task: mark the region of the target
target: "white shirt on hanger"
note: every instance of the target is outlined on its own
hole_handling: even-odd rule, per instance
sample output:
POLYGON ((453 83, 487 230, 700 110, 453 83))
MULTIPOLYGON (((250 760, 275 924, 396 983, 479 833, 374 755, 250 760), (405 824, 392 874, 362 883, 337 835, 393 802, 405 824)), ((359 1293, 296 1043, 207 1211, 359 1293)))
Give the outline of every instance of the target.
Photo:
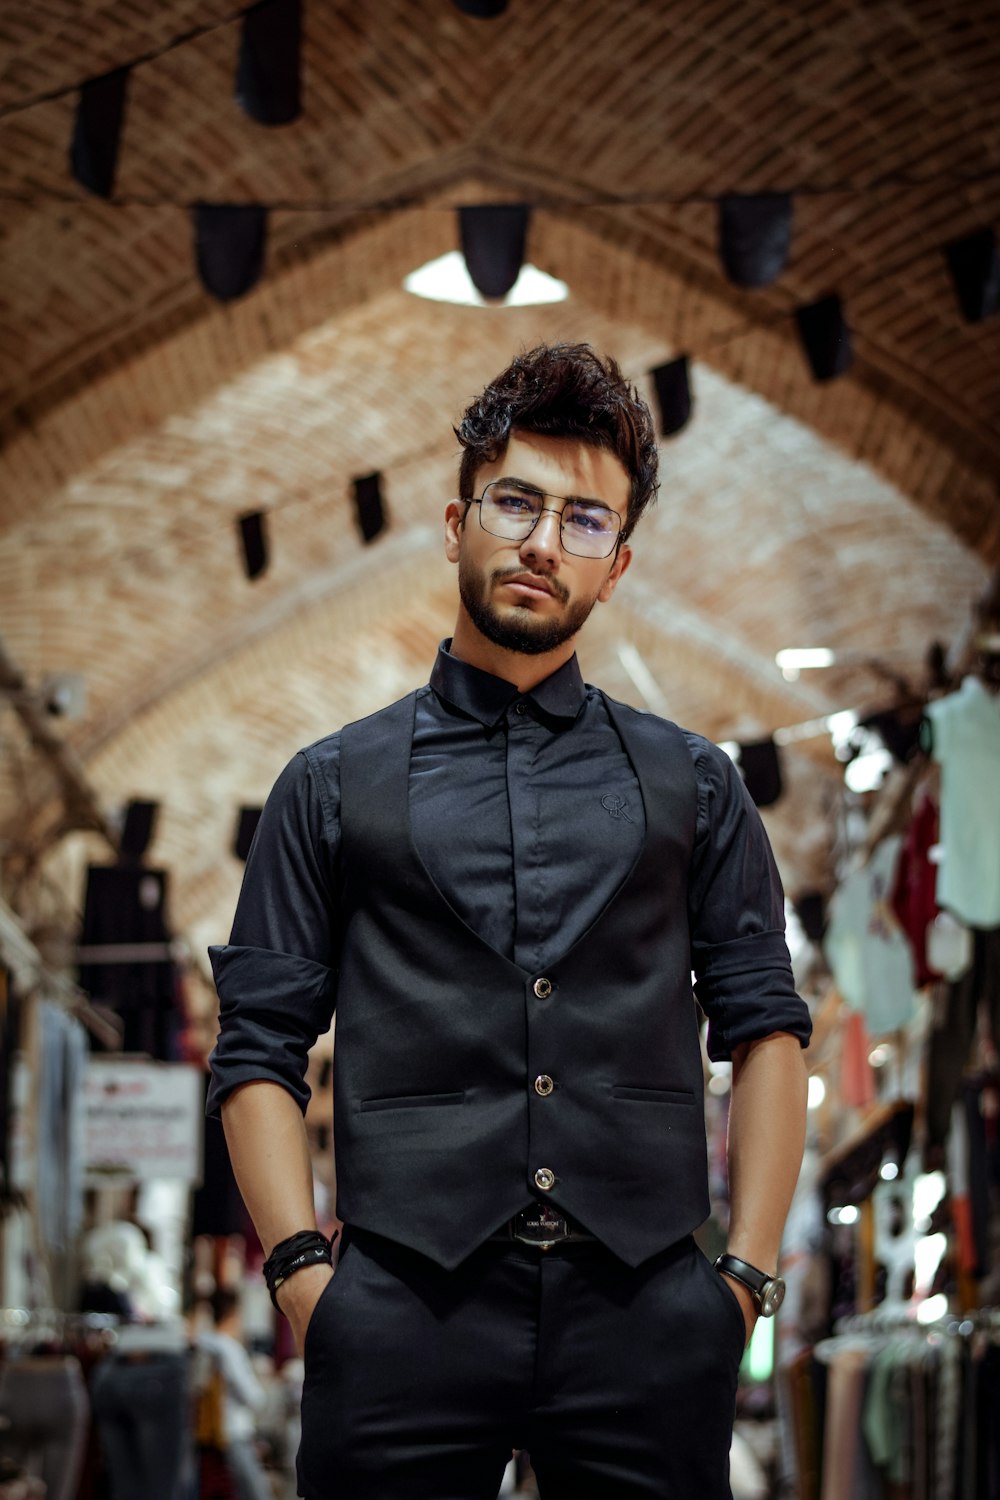
POLYGON ((927 712, 933 728, 933 758, 941 765, 940 836, 944 856, 938 868, 936 888, 937 902, 971 926, 986 929, 1000 926, 1000 705, 976 677, 967 677, 958 691, 928 705, 927 712))
POLYGON ((890 835, 876 848, 867 864, 849 875, 832 897, 824 949, 841 996, 852 1009, 863 1012, 869 1032, 874 1038, 906 1025, 913 1019, 915 998, 912 951, 892 907, 891 898, 902 842, 901 835, 890 835))

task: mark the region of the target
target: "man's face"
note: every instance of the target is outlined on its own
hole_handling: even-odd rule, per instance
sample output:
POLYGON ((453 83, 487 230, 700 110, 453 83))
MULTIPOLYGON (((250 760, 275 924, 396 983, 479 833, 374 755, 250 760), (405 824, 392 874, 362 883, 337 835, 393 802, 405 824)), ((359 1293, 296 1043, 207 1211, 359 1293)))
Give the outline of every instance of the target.
POLYGON ((459 589, 462 609, 475 629, 490 642, 507 650, 529 654, 543 654, 557 649, 575 636, 598 601, 606 602, 631 559, 631 549, 624 543, 605 558, 581 557, 565 551, 560 543, 560 513, 567 497, 596 500, 613 509, 625 524, 630 490, 629 475, 613 453, 570 439, 515 432, 502 458, 478 471, 476 486, 478 496, 493 479, 516 479, 545 493, 545 509, 529 536, 520 541, 491 535, 480 524, 479 506, 450 502, 446 514, 446 556, 459 567, 459 589))

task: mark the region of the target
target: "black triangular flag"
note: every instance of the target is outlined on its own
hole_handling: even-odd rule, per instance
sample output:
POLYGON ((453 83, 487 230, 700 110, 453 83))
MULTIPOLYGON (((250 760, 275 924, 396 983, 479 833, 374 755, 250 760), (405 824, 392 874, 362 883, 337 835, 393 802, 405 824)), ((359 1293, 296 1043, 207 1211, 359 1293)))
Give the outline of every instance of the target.
POLYGON ((242 558, 247 578, 252 581, 265 572, 269 559, 269 552, 264 512, 253 512, 241 515, 238 519, 242 558))
POLYGON ((372 541, 384 528, 386 521, 381 491, 381 474, 377 472, 368 475, 354 478, 355 504, 359 526, 363 540, 366 544, 372 541))
POLYGON ((459 207, 461 248, 470 277, 482 296, 490 300, 499 300, 506 296, 517 280, 523 261, 530 209, 526 204, 482 204, 459 207))
POLYGON ((126 806, 119 847, 120 857, 123 862, 139 861, 147 851, 153 838, 159 809, 159 803, 141 800, 131 800, 126 806))
POLYGON ((692 400, 690 388, 688 358, 685 354, 667 363, 653 369, 652 373, 660 416, 660 433, 664 436, 672 436, 682 430, 689 420, 692 408, 692 400))
POLYGON ((718 225, 719 251, 727 277, 736 285, 747 288, 759 288, 773 283, 786 267, 790 250, 792 229, 792 198, 786 193, 765 193, 753 195, 728 195, 719 202, 718 225))
POLYGON ((783 786, 779 751, 773 739, 739 745, 739 767, 750 796, 757 807, 768 807, 778 801, 782 794, 783 786))
POLYGON ((70 166, 73 178, 90 192, 105 198, 110 198, 114 186, 130 68, 124 67, 86 81, 80 89, 70 150, 70 166))
POLYGON ((252 807, 244 806, 239 809, 237 824, 233 846, 233 852, 236 858, 243 862, 247 860, 255 833, 263 811, 262 807, 256 806, 252 807))
POLYGON ((1000 255, 994 230, 987 227, 974 232, 946 246, 945 253, 956 294, 964 317, 968 322, 979 322, 995 314, 1000 306, 1000 255))
POLYGON ((802 344, 815 380, 820 382, 830 380, 846 372, 851 366, 853 359, 850 331, 843 314, 841 300, 837 294, 831 294, 815 302, 796 309, 796 319, 802 344))
POLYGON ((259 205, 198 204, 193 209, 198 273, 205 288, 220 301, 230 301, 243 295, 255 285, 263 269, 267 228, 267 209, 259 205))
POLYGON ((290 123, 301 114, 301 0, 264 0, 245 13, 242 27, 236 79, 235 98, 246 113, 258 123, 271 126, 290 123))
POLYGON ((456 7, 468 15, 479 18, 491 19, 503 13, 509 0, 454 0, 456 7))

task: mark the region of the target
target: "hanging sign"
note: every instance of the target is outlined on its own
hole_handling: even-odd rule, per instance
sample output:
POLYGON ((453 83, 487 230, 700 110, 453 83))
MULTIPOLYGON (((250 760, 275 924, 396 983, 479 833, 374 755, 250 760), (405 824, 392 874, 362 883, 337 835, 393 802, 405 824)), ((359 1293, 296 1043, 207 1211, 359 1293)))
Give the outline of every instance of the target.
POLYGON ((201 1182, 203 1155, 202 1137, 203 1091, 201 1070, 189 1065, 91 1057, 87 1064, 84 1085, 83 1116, 84 1165, 88 1187, 104 1183, 172 1179, 195 1184, 201 1182))

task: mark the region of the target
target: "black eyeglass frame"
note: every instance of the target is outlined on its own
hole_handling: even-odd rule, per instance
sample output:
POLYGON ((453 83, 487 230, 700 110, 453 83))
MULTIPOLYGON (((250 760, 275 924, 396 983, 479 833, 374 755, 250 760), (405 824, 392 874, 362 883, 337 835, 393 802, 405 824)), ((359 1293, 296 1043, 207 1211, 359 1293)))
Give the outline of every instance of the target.
POLYGON ((564 501, 562 509, 558 510, 552 507, 541 507, 528 529, 522 536, 492 531, 483 521, 482 503, 490 489, 496 484, 519 482, 501 478, 488 482, 480 497, 463 497, 462 503, 468 507, 478 503, 481 528, 489 535, 512 541, 524 541, 530 536, 545 513, 558 514, 560 525, 560 545, 569 555, 590 560, 603 560, 613 555, 628 535, 627 528, 619 513, 604 502, 579 496, 560 496, 539 490, 532 486, 522 485, 525 490, 542 498, 554 498, 564 501), (567 505, 574 502, 584 503, 604 511, 617 520, 618 528, 611 546, 605 553, 580 553, 565 544, 563 515, 567 505))

